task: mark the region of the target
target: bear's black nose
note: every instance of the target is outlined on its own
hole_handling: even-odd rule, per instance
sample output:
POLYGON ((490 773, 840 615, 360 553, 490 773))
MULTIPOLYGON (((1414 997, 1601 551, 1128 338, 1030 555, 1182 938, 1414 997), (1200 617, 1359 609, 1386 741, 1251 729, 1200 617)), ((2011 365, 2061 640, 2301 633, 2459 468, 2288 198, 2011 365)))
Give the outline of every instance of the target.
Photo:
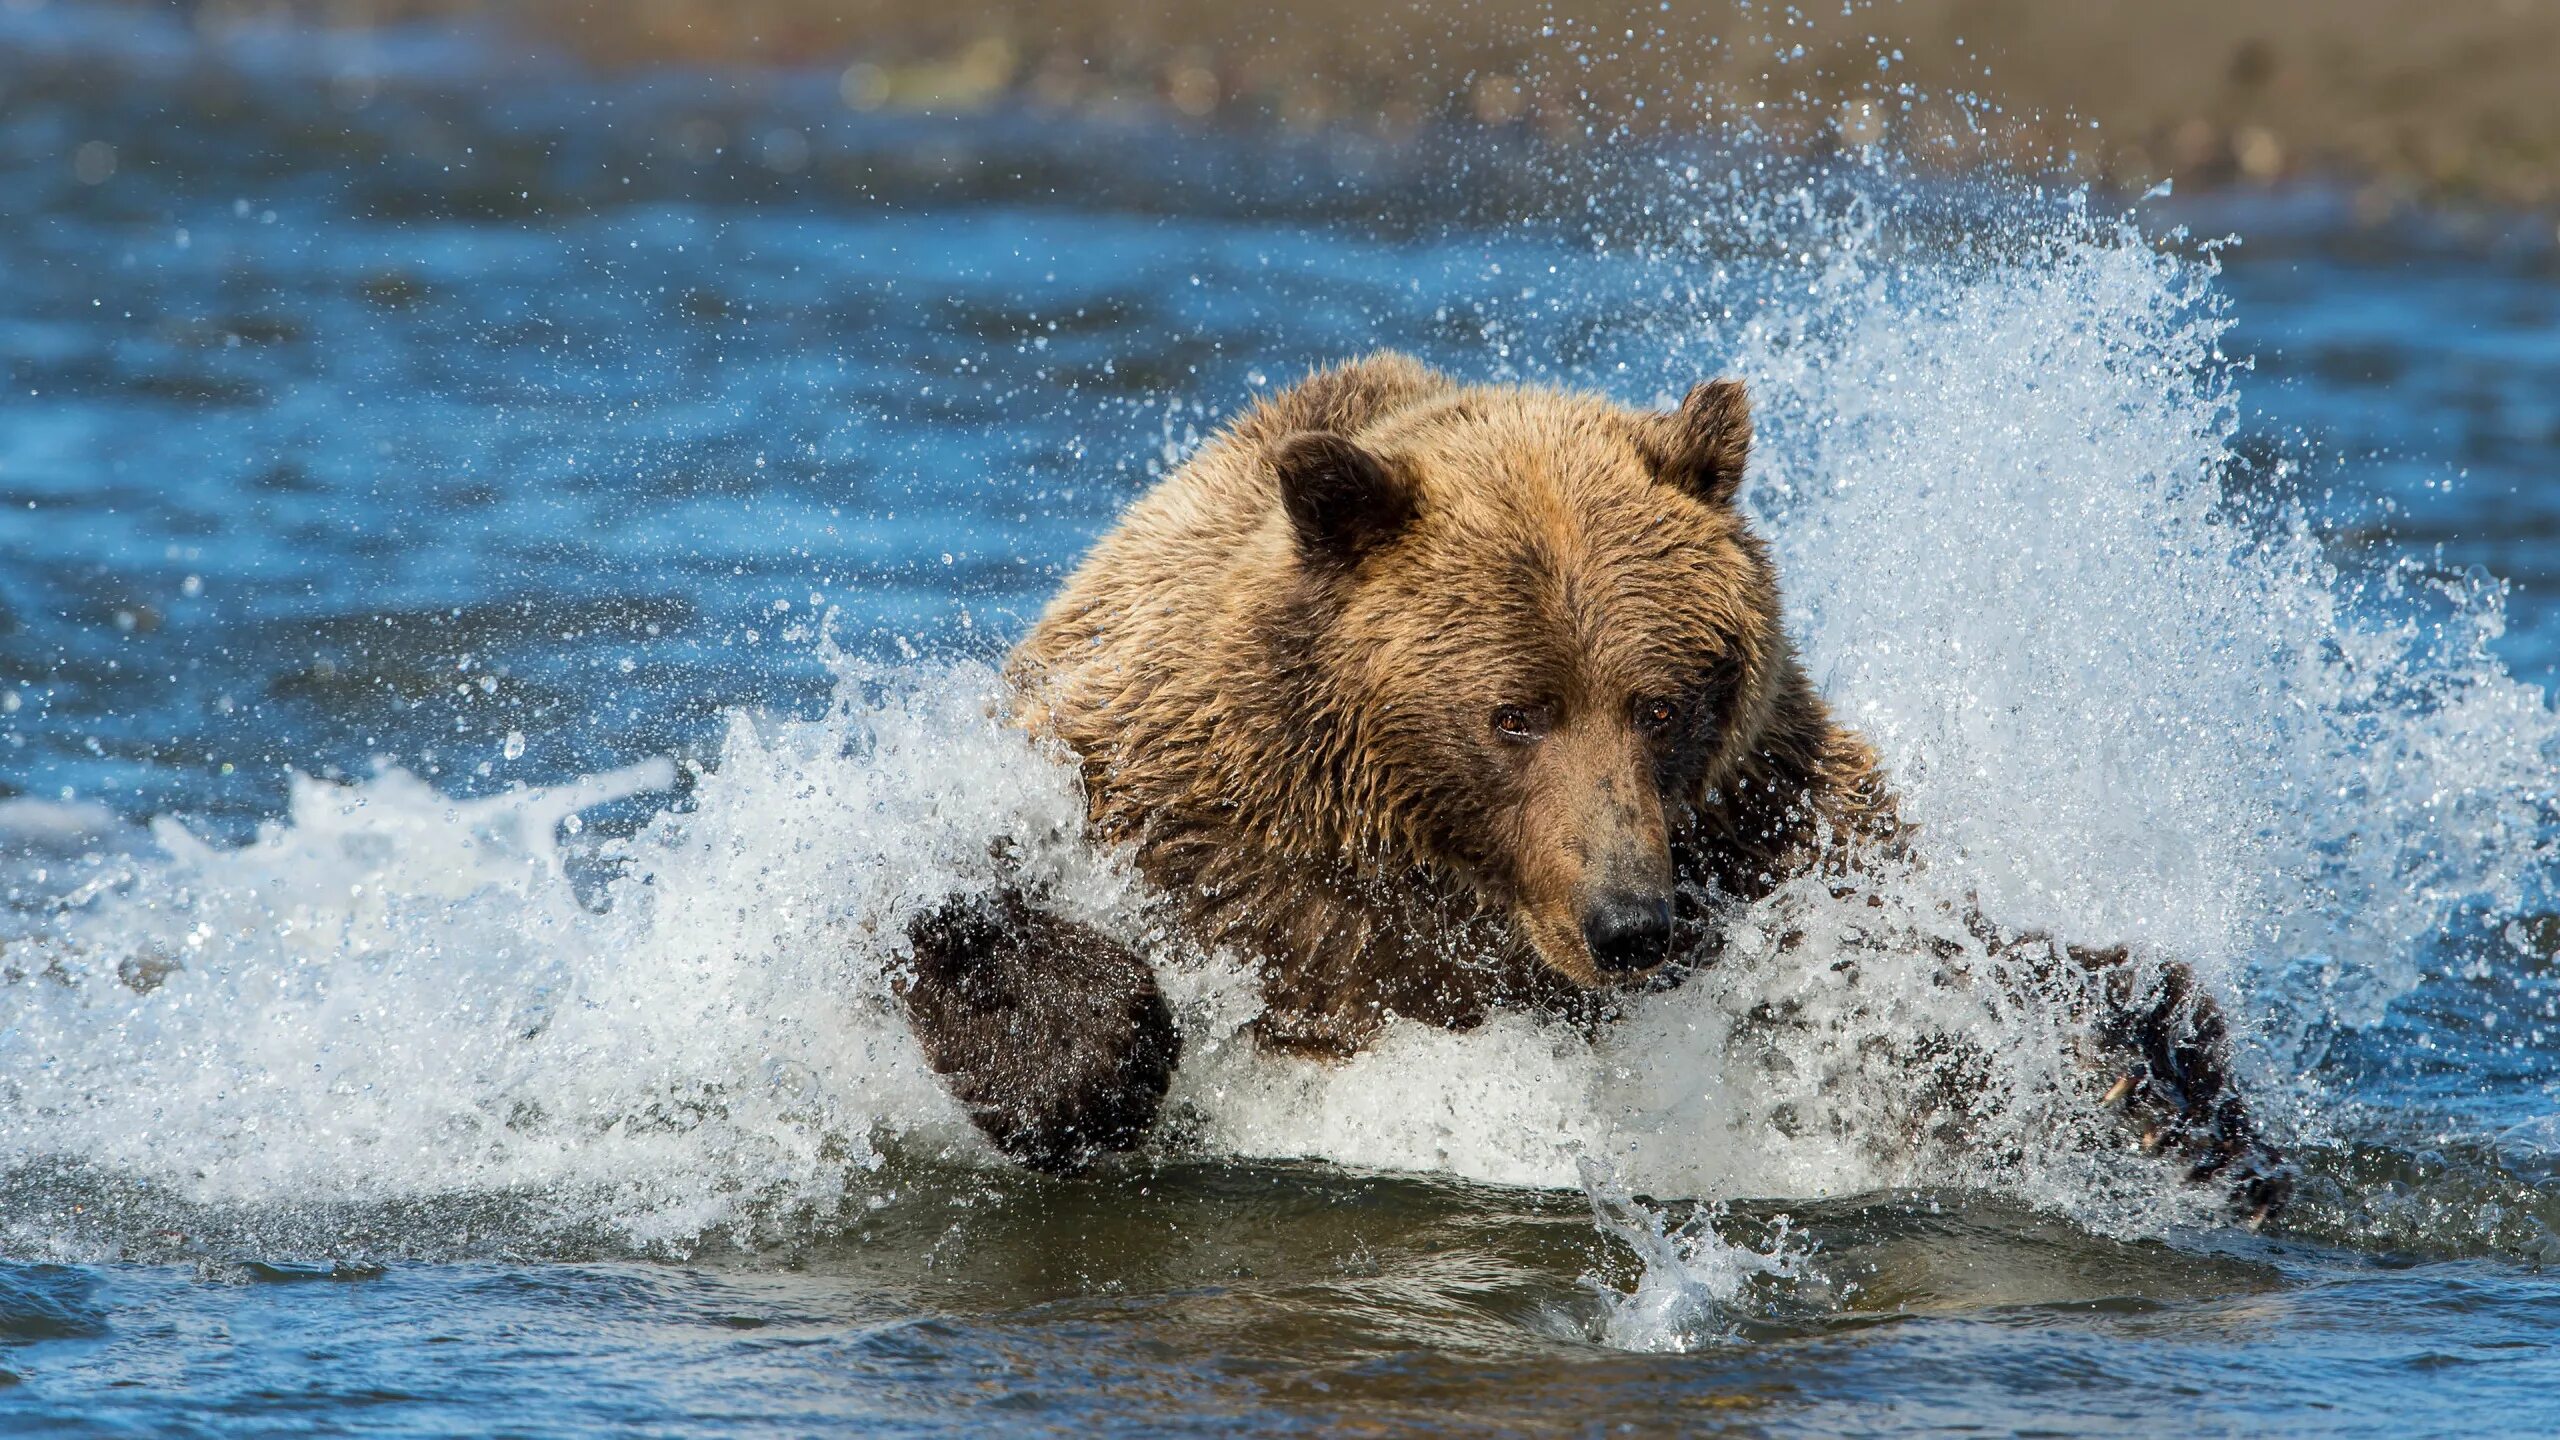
POLYGON ((1672 907, 1666 897, 1624 892, 1603 897, 1586 913, 1581 929, 1596 966, 1605 973, 1645 970, 1664 961, 1672 937, 1672 907))

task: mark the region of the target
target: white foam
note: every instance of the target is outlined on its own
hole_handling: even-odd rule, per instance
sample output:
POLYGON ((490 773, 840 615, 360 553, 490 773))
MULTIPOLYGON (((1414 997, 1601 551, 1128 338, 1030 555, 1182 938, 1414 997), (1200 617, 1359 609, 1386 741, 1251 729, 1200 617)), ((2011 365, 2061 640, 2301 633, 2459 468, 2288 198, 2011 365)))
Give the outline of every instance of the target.
POLYGON ((2068 201, 2015 216, 2002 261, 1877 259, 1874 219, 1845 215, 1805 307, 1745 324, 1733 342, 1741 370, 1761 380, 1767 439, 1757 492, 1826 690, 1887 755, 1935 867, 1999 918, 2096 943, 2145 942, 2201 968, 2260 1026, 2267 1074, 2295 1070, 2320 1032, 2370 1023, 2416 980, 2416 950, 2465 905, 2522 906, 2552 855, 2549 781, 2560 738, 2548 697, 2508 676, 2485 647, 2502 626, 2502 588, 2483 579, 2438 587, 2416 604, 2403 567, 2375 576, 2341 576, 2299 513, 2244 514, 2226 494, 2239 372, 2219 348, 2227 321, 2208 263, 2179 259, 2068 201))
POLYGON ((989 844, 1001 834, 1034 841, 1026 864, 1071 906, 1109 906, 1129 882, 1071 837, 1082 809, 1072 774, 988 719, 993 677, 969 666, 907 675, 875 705, 876 676, 847 665, 840 707, 814 723, 733 717, 717 767, 697 779, 689 805, 605 852, 621 868, 601 913, 581 905, 554 838, 574 810, 675 779, 665 761, 564 788, 457 803, 397 769, 354 787, 297 780, 288 818, 242 849, 218 850, 161 821, 162 859, 84 882, 91 896, 27 946, 71 982, 21 981, 0 1047, 0 1142, 13 1160, 69 1156, 210 1200, 285 1203, 500 1191, 557 1193, 568 1220, 604 1219, 645 1244, 831 1210, 878 1157, 872 1142, 885 1131, 973 1149, 977 1142, 894 1018, 884 975, 902 952, 905 917, 946 893, 993 883, 989 844), (144 994, 115 978, 140 957, 160 982, 144 994))

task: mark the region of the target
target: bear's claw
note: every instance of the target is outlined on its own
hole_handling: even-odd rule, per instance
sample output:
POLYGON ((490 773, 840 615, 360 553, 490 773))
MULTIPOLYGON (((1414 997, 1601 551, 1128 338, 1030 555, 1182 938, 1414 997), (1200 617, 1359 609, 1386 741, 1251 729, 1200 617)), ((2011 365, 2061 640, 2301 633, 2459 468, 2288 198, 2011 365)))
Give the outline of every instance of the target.
POLYGON ((914 969, 899 989, 927 1062, 946 1082, 980 1130, 1008 1156, 1036 1170, 1071 1174, 1104 1153, 1134 1149, 1151 1128, 1180 1057, 1181 1043, 1169 1008, 1147 964, 1108 936, 1040 909, 1009 889, 990 897, 958 897, 917 918, 909 927, 914 969))
POLYGON ((2116 1003, 2104 1038, 2133 1052, 2135 1064, 2110 1087, 2100 1104, 2111 1107, 2122 1101, 2145 1154, 2168 1152, 2186 1156, 2190 1183, 2224 1183, 2231 1214, 2253 1231, 2285 1206, 2292 1193, 2292 1172, 2281 1152, 2260 1134, 2229 1075, 2227 1025, 2216 1002, 2199 988, 2185 965, 2165 966, 2157 986, 2144 996, 2129 995, 2130 976, 2122 970, 2110 975, 2116 1003))

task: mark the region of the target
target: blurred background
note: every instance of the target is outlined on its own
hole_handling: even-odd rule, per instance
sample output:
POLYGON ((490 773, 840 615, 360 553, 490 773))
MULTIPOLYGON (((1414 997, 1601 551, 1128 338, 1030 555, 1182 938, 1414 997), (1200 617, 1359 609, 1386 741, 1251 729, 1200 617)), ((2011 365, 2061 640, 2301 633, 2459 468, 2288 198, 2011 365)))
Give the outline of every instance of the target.
POLYGON ((964 111, 1011 104, 1102 112, 1144 108, 1208 124, 1344 128, 1393 138, 1429 126, 1524 127, 1565 141, 1621 132, 1712 128, 1782 103, 1773 131, 1803 146, 1887 140, 1920 164, 2045 163, 2138 191, 2167 176, 2205 185, 2318 177, 2353 186, 2368 217, 2419 197, 2467 197, 2530 205, 2560 196, 2560 9, 2547 0, 2103 1, 2057 5, 2021 0, 1911 0, 1824 5, 1566 0, 1377 5, 1327 0, 1261 8, 1150 0, 1112 4, 791 0, 507 0, 206 0, 181 7, 202 32, 303 20, 345 29, 464 18, 601 65, 837 66, 845 103, 857 109, 964 111))

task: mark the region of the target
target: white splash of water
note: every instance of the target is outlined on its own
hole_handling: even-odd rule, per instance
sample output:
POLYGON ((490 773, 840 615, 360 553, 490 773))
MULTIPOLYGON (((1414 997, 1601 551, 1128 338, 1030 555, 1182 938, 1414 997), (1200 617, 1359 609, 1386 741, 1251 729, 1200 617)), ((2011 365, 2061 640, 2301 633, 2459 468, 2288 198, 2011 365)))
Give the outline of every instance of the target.
POLYGON ((1586 1161, 1581 1169, 1581 1183, 1598 1229, 1630 1251, 1641 1266, 1632 1290, 1620 1291, 1594 1278, 1588 1281, 1600 1303, 1596 1338, 1612 1348, 1648 1353, 1685 1353, 1734 1338, 1733 1318, 1755 1283, 1796 1281, 1803 1273, 1811 1252, 1797 1243, 1782 1217, 1766 1249, 1754 1249, 1725 1240, 1714 1228, 1723 1211, 1704 1206, 1676 1225, 1629 1194, 1621 1180, 1606 1168, 1586 1161))
POLYGON ((1071 910, 1119 905, 1129 879, 1074 840, 1082 809, 1073 774, 988 718, 996 681, 982 668, 911 674, 872 700, 877 677, 845 665, 839 704, 818 722, 732 720, 717 766, 700 776, 682 813, 667 812, 604 856, 619 869, 600 912, 581 904, 554 835, 578 809, 675 779, 664 761, 567 788, 455 802, 396 769, 357 786, 298 780, 289 817, 240 850, 212 849, 169 820, 153 827, 162 858, 91 876, 48 932, 13 947, 9 1021, 0 1032, 0 1154, 17 1163, 68 1157, 210 1201, 295 1203, 495 1192, 556 1193, 568 1220, 603 1220, 645 1246, 841 1206, 885 1131, 974 1149, 976 1139, 908 1040, 887 988, 909 915, 947 894, 993 884, 989 845, 999 835, 1028 841, 1021 863, 1071 910))
MULTIPOLYGON (((2501 588, 2484 581, 2413 582, 2411 564, 2371 577, 2340 574, 2299 512, 2232 501, 2236 368, 2220 349, 2228 321, 2207 262, 2178 258, 2063 201, 2013 221, 2000 259, 1881 257, 1879 214, 1861 199, 1824 221, 1805 304, 1755 314, 1732 339, 1736 366, 1758 383, 1765 428, 1756 491, 1824 690, 1888 758, 1941 894, 1977 897, 1986 915, 2093 944, 2131 943, 2197 967, 2243 1024, 2243 1060, 2266 1086, 2304 1072, 2339 1029, 2370 1024, 2417 982, 2424 949, 2470 906, 2506 914, 2532 903, 2551 862, 2560 723, 2540 688, 2510 678, 2486 647, 2503 626, 2501 588)), ((2295 1093, 2293 1124, 2318 1132, 2324 1097, 2295 1093)))
POLYGON ((1759 491, 1826 690, 1886 754, 1931 851, 1995 916, 2097 943, 2148 942, 2233 984, 2308 958, 2324 971, 2320 1011, 2332 1023, 2365 1024, 2415 979, 2411 951, 2465 901, 2513 908, 2549 851, 2548 775, 2560 738, 2546 697, 2506 676, 2484 648, 2501 623, 2494 590, 2458 595, 2446 622, 2424 625, 2407 604, 2362 605, 2296 514, 2238 515, 2225 492, 2236 409, 2209 267, 2171 257, 2072 210, 2032 236, 2028 253, 1991 266, 1877 264, 1848 224, 1807 309, 1743 327, 1740 366, 1762 380, 1769 434, 1759 491))

